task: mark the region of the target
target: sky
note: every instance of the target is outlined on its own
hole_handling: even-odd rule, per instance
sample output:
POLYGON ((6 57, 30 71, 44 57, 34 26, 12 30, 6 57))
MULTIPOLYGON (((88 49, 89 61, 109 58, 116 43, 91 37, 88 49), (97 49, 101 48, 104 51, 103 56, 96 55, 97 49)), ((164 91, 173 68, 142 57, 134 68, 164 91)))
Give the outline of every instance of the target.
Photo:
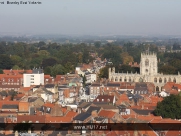
MULTIPOLYGON (((24 5, 6 4, 7 0, 0 0, 0 2, 4 2, 4 4, 0 4, 0 34, 4 33, 41 34, 52 34, 75 35, 177 35, 181 36, 181 0, 38 0, 43 3, 39 5, 34 5, 30 4, 24 5)), ((11 2, 21 2, 18 0, 8 0, 11 2)))

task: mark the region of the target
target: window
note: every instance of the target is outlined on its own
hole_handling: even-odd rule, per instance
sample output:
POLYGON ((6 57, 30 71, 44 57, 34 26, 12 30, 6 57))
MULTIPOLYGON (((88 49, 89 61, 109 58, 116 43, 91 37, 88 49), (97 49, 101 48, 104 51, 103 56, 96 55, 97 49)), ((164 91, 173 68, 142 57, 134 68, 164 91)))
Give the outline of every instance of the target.
POLYGON ((102 103, 104 100, 105 99, 102 99, 102 103))
POLYGON ((154 82, 156 83, 157 82, 157 78, 154 78, 154 82))
POLYGON ((97 102, 99 102, 99 99, 97 99, 97 102))
POLYGON ((145 66, 149 66, 149 60, 147 58, 145 61, 145 66))

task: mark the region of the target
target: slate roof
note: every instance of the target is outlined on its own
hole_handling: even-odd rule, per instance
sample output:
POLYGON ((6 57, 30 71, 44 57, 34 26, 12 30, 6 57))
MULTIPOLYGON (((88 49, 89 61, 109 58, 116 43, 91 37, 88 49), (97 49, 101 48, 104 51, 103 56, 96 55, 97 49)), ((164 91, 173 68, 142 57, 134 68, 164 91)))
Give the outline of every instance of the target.
POLYGON ((39 85, 36 86, 32 88, 39 88, 41 86, 39 85))
POLYGON ((3 106, 2 104, 2 109, 18 109, 18 105, 8 105, 4 104, 3 106))
POLYGON ((47 84, 43 86, 46 88, 54 88, 55 85, 53 84, 47 84))
POLYGON ((126 106, 122 104, 122 105, 117 106, 119 109, 126 108, 126 106))
POLYGON ((117 107, 113 105, 104 104, 98 103, 100 104, 96 103, 92 103, 99 107, 103 108, 104 109, 119 109, 117 107))
POLYGON ((91 114, 84 112, 83 112, 79 114, 75 117, 74 116, 74 120, 84 121, 86 119, 91 116, 91 114))
POLYGON ((82 103, 77 107, 82 108, 86 108, 90 106, 92 104, 89 102, 84 102, 82 103))
POLYGON ((9 94, 5 91, 1 91, 0 94, 2 96, 7 96, 9 94))
POLYGON ((42 89, 45 93, 50 95, 55 94, 45 88, 42 88, 42 89))
POLYGON ((37 100, 39 98, 37 97, 30 97, 29 99, 28 97, 28 102, 33 102, 37 100))
POLYGON ((138 114, 143 115, 148 115, 154 111, 152 110, 147 110, 143 109, 145 110, 139 109, 131 109, 138 114))
POLYGON ((94 119, 97 121, 101 121, 105 120, 105 117, 95 117, 94 119))
POLYGON ((86 112, 91 114, 92 112, 93 111, 97 111, 98 113, 101 109, 101 107, 98 107, 90 106, 88 110, 86 112))

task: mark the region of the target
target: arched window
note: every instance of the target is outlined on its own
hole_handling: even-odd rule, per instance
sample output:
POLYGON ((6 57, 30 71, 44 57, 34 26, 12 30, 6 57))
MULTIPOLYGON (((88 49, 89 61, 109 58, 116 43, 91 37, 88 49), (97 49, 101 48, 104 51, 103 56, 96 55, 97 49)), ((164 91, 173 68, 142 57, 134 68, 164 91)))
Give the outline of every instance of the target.
POLYGON ((149 66, 149 60, 147 58, 145 61, 145 66, 149 66))
POLYGON ((127 80, 125 76, 124 82, 127 82, 127 80))
POLYGON ((131 82, 131 77, 129 77, 129 82, 131 82))
POLYGON ((168 81, 171 82, 171 78, 170 77, 168 81))
POLYGON ((114 78, 112 76, 111 81, 114 81, 114 78))
POLYGON ((164 77, 164 83, 168 82, 167 81, 166 77, 165 79, 164 77))
POLYGON ((159 83, 162 83, 162 78, 159 78, 159 83))
POLYGON ((140 76, 139 82, 143 82, 143 80, 140 76))
POLYGON ((176 79, 174 77, 173 82, 175 82, 176 84, 176 79))
POLYGON ((118 80, 117 76, 115 79, 116 83, 118 80))
POLYGON ((122 82, 122 77, 120 77, 120 82, 122 82))
POLYGON ((157 83, 157 78, 154 78, 154 82, 157 83))

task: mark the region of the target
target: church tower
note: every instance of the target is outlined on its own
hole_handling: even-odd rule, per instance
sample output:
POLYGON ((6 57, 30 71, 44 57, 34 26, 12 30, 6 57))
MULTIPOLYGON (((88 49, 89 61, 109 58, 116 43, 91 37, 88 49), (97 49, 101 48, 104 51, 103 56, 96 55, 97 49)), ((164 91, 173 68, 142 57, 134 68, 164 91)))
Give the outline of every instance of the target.
POLYGON ((157 61, 157 57, 155 53, 152 53, 148 51, 144 53, 141 53, 141 57, 140 68, 140 74, 143 75, 157 75, 158 71, 157 61))

